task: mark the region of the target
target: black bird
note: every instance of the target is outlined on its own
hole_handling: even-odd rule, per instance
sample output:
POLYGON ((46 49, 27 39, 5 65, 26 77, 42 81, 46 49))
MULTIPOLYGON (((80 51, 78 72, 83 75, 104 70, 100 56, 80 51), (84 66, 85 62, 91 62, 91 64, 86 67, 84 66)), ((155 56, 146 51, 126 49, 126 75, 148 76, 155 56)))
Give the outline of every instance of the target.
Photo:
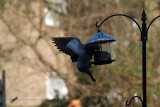
POLYGON ((56 45, 58 49, 71 57, 72 62, 77 62, 77 67, 79 71, 83 73, 87 73, 89 75, 93 82, 95 82, 96 81, 89 69, 91 66, 91 65, 90 61, 95 50, 99 50, 101 48, 96 44, 91 43, 89 44, 82 44, 80 40, 78 38, 70 37, 54 37, 56 38, 52 38, 53 43, 55 43, 55 47, 56 45))

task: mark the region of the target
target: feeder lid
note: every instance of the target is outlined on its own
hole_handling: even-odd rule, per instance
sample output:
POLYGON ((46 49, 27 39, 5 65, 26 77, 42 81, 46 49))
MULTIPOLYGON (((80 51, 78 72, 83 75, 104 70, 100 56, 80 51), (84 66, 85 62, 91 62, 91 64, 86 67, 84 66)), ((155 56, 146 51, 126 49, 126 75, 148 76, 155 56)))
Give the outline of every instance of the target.
POLYGON ((106 34, 107 33, 102 32, 98 32, 94 34, 87 42, 88 43, 102 43, 111 42, 115 41, 115 38, 111 36, 106 34))

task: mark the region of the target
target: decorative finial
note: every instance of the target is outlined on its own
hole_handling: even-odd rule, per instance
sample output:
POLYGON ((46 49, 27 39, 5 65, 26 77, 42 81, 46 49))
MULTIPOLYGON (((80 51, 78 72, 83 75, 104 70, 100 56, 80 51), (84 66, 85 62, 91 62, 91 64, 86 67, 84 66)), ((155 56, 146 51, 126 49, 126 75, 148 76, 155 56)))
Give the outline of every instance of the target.
POLYGON ((146 17, 146 14, 144 9, 143 8, 142 16, 145 17, 146 17))
POLYGON ((146 16, 145 10, 143 8, 142 16, 141 20, 144 21, 147 19, 146 16))

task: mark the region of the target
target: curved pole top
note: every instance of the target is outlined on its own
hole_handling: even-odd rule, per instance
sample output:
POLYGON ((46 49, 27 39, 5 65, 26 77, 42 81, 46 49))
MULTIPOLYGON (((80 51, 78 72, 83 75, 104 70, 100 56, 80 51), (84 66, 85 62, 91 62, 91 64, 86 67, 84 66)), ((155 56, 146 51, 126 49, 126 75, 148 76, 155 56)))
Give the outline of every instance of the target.
POLYGON ((148 26, 147 31, 148 34, 148 31, 151 25, 156 19, 160 18, 160 14, 159 16, 155 17, 150 23, 148 26))
POLYGON ((96 28, 97 26, 99 31, 99 28, 104 22, 112 17, 117 16, 124 16, 130 19, 135 22, 138 27, 141 33, 141 28, 137 21, 133 18, 130 16, 123 14, 115 14, 113 15, 112 15, 108 17, 101 22, 102 23, 98 25, 98 20, 96 23, 96 28))

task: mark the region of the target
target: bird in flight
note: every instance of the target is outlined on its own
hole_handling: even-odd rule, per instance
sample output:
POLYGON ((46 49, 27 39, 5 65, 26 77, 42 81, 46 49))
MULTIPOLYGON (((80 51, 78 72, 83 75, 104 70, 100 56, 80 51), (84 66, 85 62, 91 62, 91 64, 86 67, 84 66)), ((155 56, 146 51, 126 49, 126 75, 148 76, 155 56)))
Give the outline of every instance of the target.
POLYGON ((91 63, 90 61, 95 50, 99 50, 100 48, 98 44, 88 43, 90 44, 82 44, 80 40, 78 38, 70 37, 56 37, 52 38, 52 40, 55 45, 59 50, 70 56, 73 63, 76 62, 77 62, 77 67, 80 72, 88 74, 94 83, 96 81, 89 69, 91 67, 91 63))

